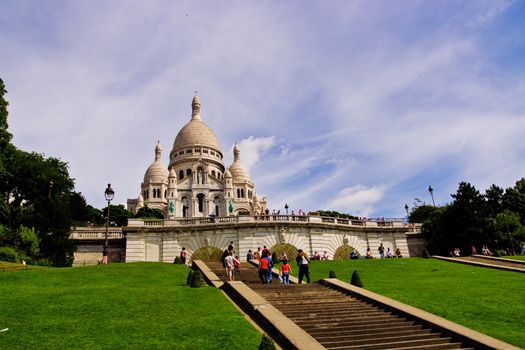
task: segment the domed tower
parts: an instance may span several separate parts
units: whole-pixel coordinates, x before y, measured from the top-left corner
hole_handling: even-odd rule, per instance
[[[253,201],[255,193],[254,190],[254,185],[250,177],[250,175],[246,167],[240,162],[240,149],[236,144],[233,149],[233,153],[234,159],[232,164],[229,168],[232,177],[234,202],[235,206],[235,211],[237,214],[244,215],[254,214]]]
[[[168,170],[161,161],[162,149],[159,141],[155,148],[155,160],[148,168],[144,176],[144,179],[141,185],[141,193],[145,206],[162,210],[166,209],[167,201],[168,177]]]
[[[175,172],[177,179],[176,185],[178,194],[176,200],[176,217],[205,217],[211,215],[221,216],[226,215],[226,207],[224,197],[224,172],[223,155],[218,141],[213,131],[200,118],[201,105],[199,97],[195,95],[192,101],[192,115],[190,121],[180,130],[175,139],[170,156],[169,168]]]

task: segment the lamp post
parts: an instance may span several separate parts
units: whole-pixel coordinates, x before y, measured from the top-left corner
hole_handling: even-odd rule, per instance
[[[433,195],[433,189],[429,184],[428,190],[430,194],[432,199],[433,205],[435,208],[435,203]]]
[[[409,215],[409,208],[408,204],[404,204],[406,205],[404,207],[407,215],[407,219]]]
[[[108,262],[108,234],[110,219],[110,203],[114,196],[114,191],[111,187],[111,184],[108,184],[108,186],[105,191],[105,199],[107,200],[108,204],[107,219],[106,223],[105,240],[103,249],[103,253],[102,264],[107,264]]]
[[[288,209],[289,207],[287,203],[285,203],[286,216],[287,214],[288,216]]]

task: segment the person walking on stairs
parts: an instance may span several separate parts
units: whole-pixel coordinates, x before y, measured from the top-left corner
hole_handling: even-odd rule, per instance
[[[306,277],[306,282],[310,284],[309,264],[310,260],[305,252],[301,249],[298,249],[298,254],[296,258],[296,261],[299,267],[299,270],[298,283],[301,284],[304,277]]]

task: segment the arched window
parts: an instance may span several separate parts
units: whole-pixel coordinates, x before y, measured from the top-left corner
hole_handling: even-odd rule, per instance
[[[164,193],[164,198],[168,197],[167,196],[167,190],[165,190]]]
[[[241,198],[241,194],[240,189],[237,189],[237,198]]]
[[[220,216],[220,210],[219,212],[220,204],[220,199],[217,195],[214,199],[215,212],[214,210],[214,212],[216,216]]]
[[[214,177],[216,177],[216,174],[214,170],[212,170],[211,175]]]
[[[186,176],[191,176],[192,172],[192,170],[191,169],[187,169],[186,174]]]
[[[198,210],[200,213],[204,212],[204,198],[205,198],[204,194],[201,193],[197,195],[198,203]]]
[[[182,180],[184,177],[184,172],[185,171],[181,170],[179,172],[179,180]]]
[[[239,190],[241,191],[241,198],[242,198],[246,197],[244,195],[244,189]]]

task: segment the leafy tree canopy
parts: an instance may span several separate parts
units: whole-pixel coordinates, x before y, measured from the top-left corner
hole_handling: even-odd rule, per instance
[[[147,207],[149,206],[145,206],[141,208],[140,208],[135,215],[135,218],[152,218],[163,219],[165,218],[164,214],[161,210],[152,208]]]

